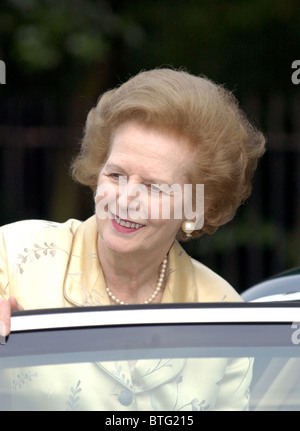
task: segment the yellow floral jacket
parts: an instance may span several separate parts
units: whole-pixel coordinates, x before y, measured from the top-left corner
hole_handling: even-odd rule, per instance
[[[25,309],[34,309],[76,306],[109,305],[109,299],[105,289],[105,284],[97,252],[97,228],[95,215],[83,223],[76,220],[70,220],[63,224],[44,221],[31,220],[13,223],[0,228],[0,295],[4,297],[15,296]],[[231,286],[207,267],[188,256],[179,244],[175,241],[169,253],[169,269],[167,282],[162,301],[166,303],[181,302],[200,302],[239,301],[240,297]]]
[[[132,369],[126,361],[43,366],[26,369],[12,369],[0,372],[0,405],[5,409],[64,410],[69,409],[108,410],[245,410],[248,406],[252,364],[251,358],[232,359],[218,358],[161,359],[155,360],[139,360]],[[34,309],[82,306],[109,305],[109,299],[105,289],[105,284],[97,253],[97,229],[95,215],[83,223],[73,219],[61,224],[38,220],[21,221],[2,227],[0,231],[0,293],[1,297],[15,296],[25,309]],[[167,284],[162,298],[162,303],[190,302],[240,301],[240,297],[230,285],[205,266],[189,257],[176,241],[170,250]]]

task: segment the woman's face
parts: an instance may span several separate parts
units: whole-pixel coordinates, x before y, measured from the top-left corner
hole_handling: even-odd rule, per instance
[[[115,132],[112,139],[111,150],[107,160],[99,175],[97,193],[95,199],[98,230],[101,239],[110,250],[119,253],[156,253],[165,249],[169,249],[184,218],[183,211],[183,188],[187,166],[191,163],[191,152],[184,138],[172,136],[164,132],[149,128],[135,122],[122,124]]]

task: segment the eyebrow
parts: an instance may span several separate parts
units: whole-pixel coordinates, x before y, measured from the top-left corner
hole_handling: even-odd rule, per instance
[[[106,165],[106,169],[111,170],[116,170],[118,174],[119,173],[125,173],[123,174],[127,176],[126,171],[120,166],[113,163],[110,163]],[[167,181],[163,180],[156,179],[152,178],[143,178],[144,182],[146,183],[157,184],[161,185],[162,184],[166,184],[170,186],[170,185]]]
[[[117,165],[110,163],[106,165],[105,168],[109,170],[114,170],[119,172],[123,172],[125,173],[124,169],[121,167]]]

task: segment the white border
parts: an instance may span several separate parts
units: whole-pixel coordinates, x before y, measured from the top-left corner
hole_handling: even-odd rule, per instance
[[[229,307],[223,308],[179,308],[132,309],[108,310],[92,310],[68,313],[63,312],[13,316],[11,322],[11,332],[28,331],[33,330],[63,328],[95,326],[154,324],[198,323],[255,323],[259,322],[266,323],[279,323],[300,322],[300,307],[244,307]]]

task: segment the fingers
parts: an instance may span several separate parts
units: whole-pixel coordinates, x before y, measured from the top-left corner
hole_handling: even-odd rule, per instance
[[[7,300],[0,300],[0,336],[5,337],[9,334],[11,325],[11,315],[12,311],[16,311],[24,309],[22,308],[14,297],[12,297]]]
[[[8,301],[10,302],[11,306],[11,311],[20,311],[25,309],[18,303],[18,302],[15,297],[10,297]]]
[[[8,335],[10,331],[10,323],[11,309],[11,305],[9,301],[5,300],[1,300],[0,303],[0,336],[4,337]]]

